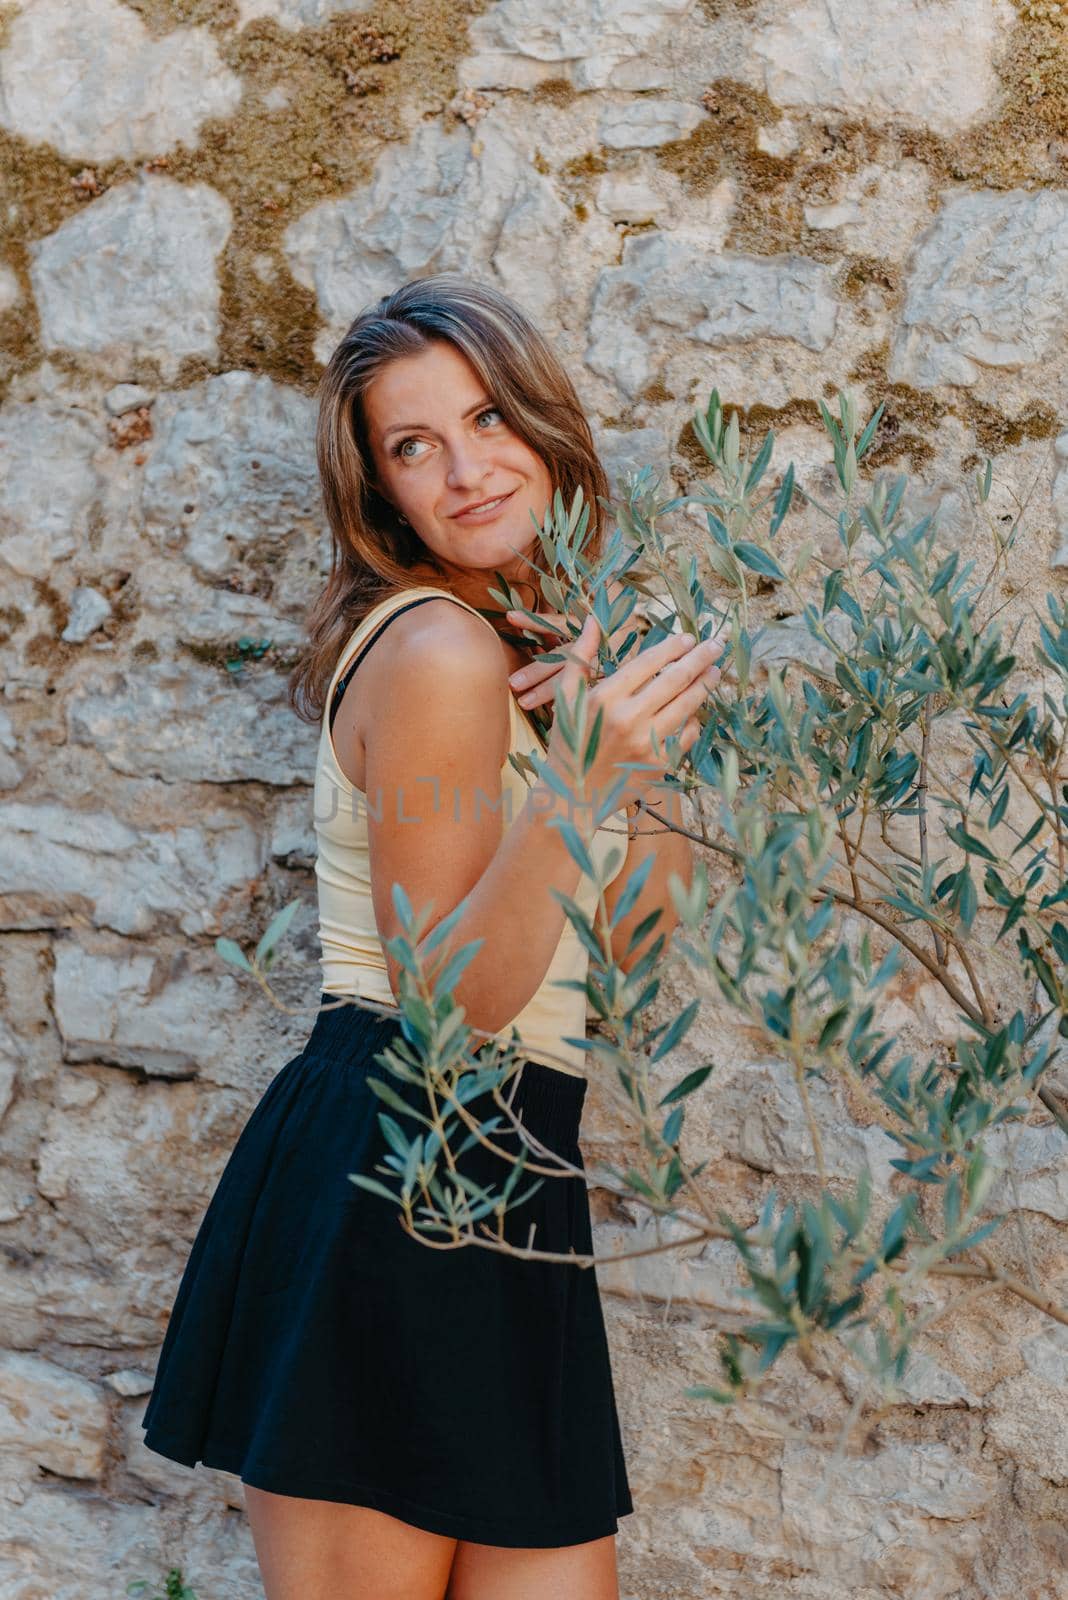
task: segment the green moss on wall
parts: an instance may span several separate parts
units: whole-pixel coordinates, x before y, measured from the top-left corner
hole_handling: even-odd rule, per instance
[[[893,296],[899,295],[902,287],[901,274],[898,267],[882,258],[858,255],[849,257],[839,280],[839,292],[849,299],[857,299],[870,287],[874,286],[882,293]]]
[[[699,0],[701,10],[709,20],[716,20],[725,15],[732,15],[747,14],[755,10],[759,0]]]
[[[958,417],[972,434],[983,455],[994,456],[1026,442],[1052,438],[1061,431],[1064,423],[1052,406],[1036,398],[1014,416],[962,389],[950,390],[950,399],[900,383],[889,383],[884,379],[890,351],[885,343],[868,352],[849,374],[851,380],[864,384],[873,407],[882,399],[886,406],[868,463],[881,467],[908,455],[913,471],[918,471],[934,454],[930,441],[946,416]]]
[[[148,29],[157,37],[183,26],[204,25],[220,33],[235,27],[240,19],[236,0],[123,0],[131,9],[137,12]]]
[[[993,188],[1063,183],[1068,124],[1068,11],[1046,17],[1044,8],[1017,1],[1019,20],[1001,42],[995,62],[1004,90],[987,119],[951,138],[904,125],[869,125],[862,119],[817,109],[790,111],[799,138],[796,153],[778,158],[760,150],[757,141],[759,128],[774,128],[784,114],[766,95],[749,85],[722,78],[710,83],[702,99],[708,116],[689,137],[663,146],[656,154],[662,166],[676,174],[689,194],[701,195],[729,177],[739,191],[726,247],[765,255],[797,250],[814,259],[833,260],[841,253],[832,236],[805,226],[804,206],[831,202],[839,197],[843,177],[872,162],[891,170],[907,158],[921,162],[931,172],[934,206],[938,190],[954,182]],[[701,0],[708,16],[737,11],[744,0]]]
[[[1056,14],[1017,0],[1018,23],[1003,39],[995,61],[1004,90],[986,120],[952,138],[901,126],[872,126],[859,119],[816,110],[791,112],[799,145],[794,155],[776,159],[757,147],[758,129],[775,127],[781,111],[752,87],[720,79],[710,85],[703,99],[709,117],[688,138],[663,147],[657,157],[693,195],[706,193],[727,177],[736,185],[737,199],[725,247],[762,254],[796,251],[810,258],[840,263],[836,290],[855,302],[874,286],[891,312],[901,304],[906,273],[895,264],[869,256],[843,257],[832,230],[825,234],[805,226],[804,207],[840,199],[843,177],[870,163],[891,170],[907,157],[922,163],[931,174],[931,208],[939,206],[941,191],[954,183],[989,188],[1064,184],[1064,163],[1068,156],[1068,7]],[[1051,437],[1064,425],[1048,405],[1037,401],[1013,417],[959,389],[948,402],[887,380],[888,349],[885,342],[867,352],[850,375],[877,401],[885,397],[886,409],[867,462],[871,470],[905,459],[917,473],[933,458],[932,434],[946,414],[956,415],[966,424],[985,453],[994,454],[1026,441]],[[793,401],[779,412],[744,417],[747,424],[780,425],[813,402]],[[703,455],[688,423],[679,438],[679,453],[701,470]],[[701,0],[707,14],[715,17],[742,0]]]
[[[190,360],[180,368],[178,387],[231,367],[261,372],[308,391],[317,383],[319,368],[311,350],[319,319],[313,294],[292,278],[280,243],[289,223],[320,200],[342,195],[367,180],[385,143],[405,139],[413,116],[443,115],[457,88],[456,62],[467,51],[468,22],[489,0],[385,0],[371,10],[336,16],[320,27],[292,33],[265,19],[237,31],[235,7],[210,0],[141,0],[136,9],[155,32],[194,22],[210,23],[223,60],[242,79],[242,98],[232,115],[204,123],[195,148],[182,147],[145,163],[97,163],[83,179],[87,163],[67,161],[51,150],[8,136],[0,137],[0,206],[12,227],[1,250],[28,293],[26,244],[51,232],[91,199],[144,170],[159,171],[184,183],[204,182],[226,197],[232,209],[232,231],[220,261],[220,339],[216,361]],[[23,305],[0,319],[0,384],[41,360],[38,327]],[[123,372],[135,381],[153,382],[153,366],[147,361]],[[58,363],[77,373],[82,362],[60,356]]]
[[[544,101],[558,107],[568,106],[577,98],[579,93],[569,79],[561,77],[542,80],[531,91],[532,98],[538,101]]]
[[[667,388],[661,379],[657,378],[646,387],[639,398],[644,402],[650,404],[670,403],[676,399],[675,394]]]
[[[935,399],[910,390],[906,385],[884,385],[870,392],[869,409],[884,401],[884,410],[871,446],[861,466],[864,475],[906,460],[911,471],[917,474],[935,455],[929,436],[916,428],[933,429],[950,408]],[[822,419],[818,401],[814,397],[794,397],[779,408],[756,404],[747,408],[724,400],[724,413],[737,412],[742,434],[755,452],[768,430],[778,434],[788,427],[800,424],[822,429]],[[691,471],[701,476],[707,472],[707,459],[690,421],[681,430],[676,445],[677,453]],[[828,384],[825,399],[833,398],[836,385]]]
[[[596,151],[590,150],[567,161],[559,171],[564,180],[576,180],[593,177],[602,174],[608,170],[608,164],[603,155]]]
[[[983,453],[992,456],[1026,442],[1052,438],[1062,431],[1064,423],[1054,408],[1043,401],[1033,399],[1016,415],[1010,417],[994,406],[984,403],[966,391],[960,395],[958,414],[967,420]]]
[[[10,25],[18,14],[20,6],[11,0],[0,0],[0,49],[4,48],[9,40]]]

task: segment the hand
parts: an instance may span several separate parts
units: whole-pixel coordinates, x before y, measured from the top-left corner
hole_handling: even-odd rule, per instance
[[[558,725],[554,724],[549,740],[548,759],[576,794],[576,802],[591,801],[597,807],[620,777],[625,779],[616,800],[617,808],[630,804],[661,782],[663,744],[669,736],[678,735],[682,753],[686,754],[699,738],[702,727],[695,714],[720,679],[720,669],[715,663],[725,647],[721,638],[696,644],[690,633],[674,633],[620,666],[611,677],[596,679],[587,690],[587,731],[600,709],[603,721],[597,750],[586,777],[572,776],[572,758]],[[559,690],[566,703],[573,705],[581,679],[589,680],[597,665],[600,626],[594,613],[589,614],[578,637],[563,649],[567,658],[560,668]],[[630,762],[651,763],[643,770],[622,770]],[[655,733],[661,754],[653,747]]]
[[[509,682],[524,709],[530,710],[538,706],[552,704],[555,696],[556,680],[564,665],[563,660],[551,661],[536,659],[509,675]],[[505,615],[517,627],[544,633],[548,641],[546,654],[557,652],[569,641],[564,614],[553,612],[538,612],[535,621],[518,611],[510,610]],[[636,627],[633,615],[608,638],[613,650],[618,650]]]

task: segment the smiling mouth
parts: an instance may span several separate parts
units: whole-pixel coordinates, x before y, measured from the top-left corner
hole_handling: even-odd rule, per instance
[[[483,514],[490,514],[510,498],[516,492],[514,490],[478,505],[465,508],[462,512],[454,514],[455,519],[459,520],[465,517]]]

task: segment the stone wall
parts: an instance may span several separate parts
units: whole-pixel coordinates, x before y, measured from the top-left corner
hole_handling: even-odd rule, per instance
[[[849,384],[867,410],[887,401],[871,463],[917,471],[966,544],[960,475],[993,455],[998,516],[1030,497],[1014,584],[1037,603],[1068,562],[1068,444],[1063,343],[1068,316],[1068,5],[984,0],[389,0],[376,6],[317,0],[26,0],[0,6],[0,375],[2,632],[0,907],[0,1245],[0,1592],[6,1600],[102,1600],[177,1563],[203,1600],[251,1600],[261,1594],[238,1483],[222,1474],[173,1468],[142,1448],[139,1423],[172,1296],[200,1215],[245,1116],[304,1033],[308,1012],[284,1023],[220,965],[212,946],[220,931],[249,939],[298,894],[296,997],[307,1007],[317,992],[310,788],[315,733],[284,708],[283,679],[328,555],[310,451],[316,375],[339,333],[365,302],[411,275],[455,267],[497,282],[541,322],[573,372],[612,471],[649,461],[688,484],[700,465],[689,417],[714,384],[754,430],[774,425],[805,482],[824,459],[817,402]],[[862,1454],[839,1462],[827,1501],[815,1489],[842,1396],[798,1369],[782,1378],[781,1401],[803,1408],[805,1427],[702,1409],[681,1392],[709,1375],[711,1328],[738,1303],[726,1253],[710,1246],[697,1259],[656,1257],[600,1273],[637,1505],[619,1540],[628,1600],[1063,1597],[1068,1347],[1035,1315],[996,1295],[932,1332],[896,1406]],[[712,1003],[684,1051],[720,1061],[705,1105],[717,1204],[753,1217],[770,1182],[802,1194],[812,1179],[791,1078],[777,1061],[753,1062]],[[1066,1274],[1057,1234],[1068,1213],[1063,1145],[1036,1124],[1016,1151],[1030,1252],[1049,1289]],[[890,1180],[885,1137],[832,1097],[826,1107],[831,1171]],[[599,1251],[644,1237],[641,1218],[593,1190]],[[588,1162],[618,1149],[619,1131],[595,1086],[588,1115]],[[939,1023],[938,999],[920,984],[904,1015]],[[667,973],[665,1008],[688,999],[685,974]]]

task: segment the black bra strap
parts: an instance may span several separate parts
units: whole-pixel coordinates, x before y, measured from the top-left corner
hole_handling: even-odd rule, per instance
[[[424,603],[428,600],[443,597],[438,595],[430,595],[419,598],[399,607],[384,619],[372,632],[368,639],[362,642],[355,658],[337,684],[332,699],[329,716],[329,725],[331,730],[345,690],[355,671],[373,644],[385,629],[393,620],[404,612]]]

